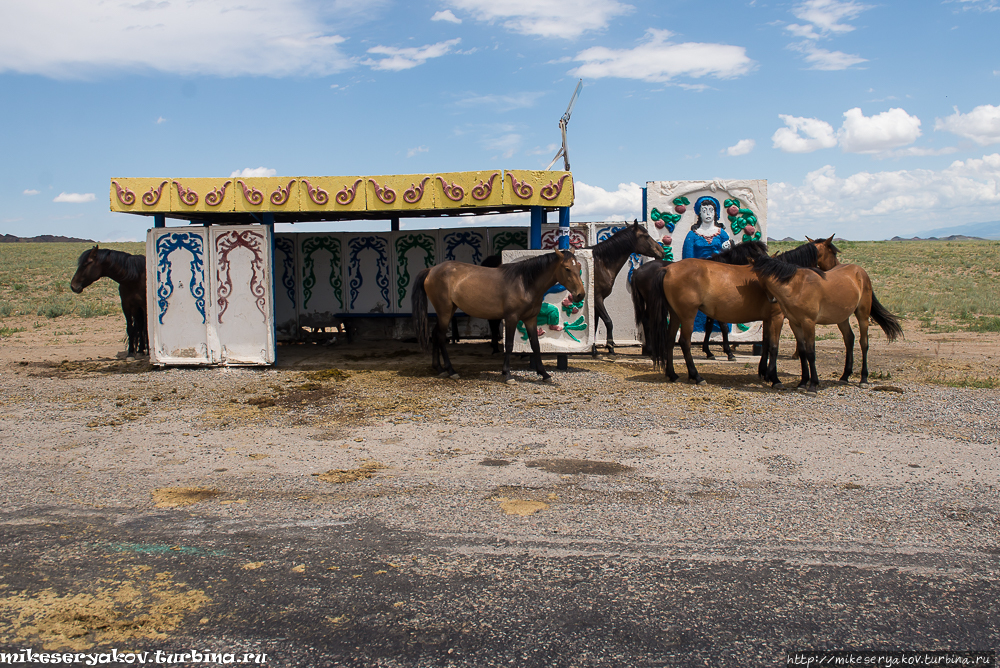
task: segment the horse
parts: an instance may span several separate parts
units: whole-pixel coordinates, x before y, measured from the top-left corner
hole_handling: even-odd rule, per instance
[[[136,354],[149,353],[149,343],[146,316],[146,264],[144,255],[133,255],[120,251],[100,248],[96,245],[91,249],[83,252],[78,261],[78,267],[70,283],[73,293],[80,294],[87,287],[103,276],[118,282],[122,309],[125,317],[128,343],[127,359],[134,359]]]
[[[493,354],[499,353],[500,327],[503,320],[489,320],[488,323],[490,328],[491,336],[490,342]],[[498,254],[494,254],[486,257],[479,265],[483,267],[496,268],[502,264],[502,256]],[[460,337],[457,318],[453,317],[451,321],[452,325],[452,337],[451,342],[456,344],[460,342]]]
[[[815,265],[828,270],[839,263],[836,256],[839,251],[832,243],[835,234],[828,238],[817,241],[806,237],[807,243],[776,255],[786,262],[800,266],[809,266],[813,262],[812,253],[808,248],[811,243],[816,249]],[[745,254],[739,253],[730,254],[725,250],[706,259],[729,264],[749,264],[749,258],[761,257],[767,253],[767,245],[759,241],[748,241],[735,246],[734,248],[748,247]],[[706,316],[705,333],[702,349],[707,359],[712,360],[716,359],[708,347],[715,320]],[[723,350],[730,362],[736,359],[730,347],[727,328],[719,322]]]
[[[649,235],[648,231],[635,220],[633,224],[624,228],[592,247],[594,263],[594,289],[593,298],[596,318],[604,323],[607,333],[606,342],[608,354],[614,354],[615,343],[613,339],[613,323],[603,301],[611,294],[618,274],[632,254],[636,253],[660,260],[664,255],[664,248]],[[668,236],[665,243],[671,242]]]
[[[695,316],[700,309],[710,318],[724,322],[740,322],[763,321],[763,345],[757,375],[770,381],[776,390],[783,387],[777,376],[776,363],[780,333],[784,318],[778,305],[771,301],[749,264],[736,265],[724,263],[726,259],[739,259],[736,250],[741,244],[720,254],[719,261],[690,258],[651,270],[633,283],[633,299],[637,322],[643,324],[649,353],[656,367],[662,366],[671,382],[680,378],[673,370],[673,349],[679,328],[681,332],[680,343],[685,359],[690,380],[699,384],[706,383],[695,367],[691,353],[691,338]],[[833,261],[832,252],[816,243],[808,243],[782,255],[801,266],[815,266],[821,259],[826,266]],[[767,246],[749,246],[744,252],[743,259]]]
[[[800,268],[783,262],[777,258],[763,258],[754,262],[752,270],[769,294],[777,300],[795,335],[802,373],[798,389],[805,389],[810,394],[815,394],[819,384],[815,361],[815,328],[817,324],[836,324],[843,335],[846,349],[845,367],[839,382],[846,383],[853,372],[853,347],[855,338],[849,319],[852,312],[858,321],[862,354],[861,387],[868,385],[868,323],[870,318],[881,328],[891,343],[902,336],[903,331],[898,319],[880,304],[874,293],[869,275],[860,266],[851,264],[838,264],[829,270]]]
[[[444,368],[439,375],[455,379],[459,377],[452,365],[446,348],[448,325],[456,309],[460,309],[468,315],[489,320],[503,319],[505,326],[505,354],[501,379],[509,384],[515,382],[510,372],[510,361],[518,320],[524,323],[532,351],[531,367],[548,383],[552,380],[542,363],[537,331],[537,320],[545,292],[558,282],[569,290],[574,301],[584,300],[585,290],[581,276],[582,268],[572,251],[556,251],[493,268],[452,261],[447,261],[422,271],[417,275],[412,296],[412,314],[419,344],[425,351],[432,343],[432,369],[440,370],[439,355],[443,356]],[[431,333],[428,320],[428,299],[437,312],[437,324]]]

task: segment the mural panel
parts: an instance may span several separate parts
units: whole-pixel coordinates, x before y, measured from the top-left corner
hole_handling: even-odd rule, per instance
[[[567,207],[572,205],[574,200],[573,179],[571,172],[534,170],[505,170],[503,186],[503,204],[521,206]]]
[[[432,177],[431,184],[435,197],[434,206],[439,209],[467,207],[500,206],[503,201],[503,173],[499,170],[492,171],[447,173],[436,174]]]
[[[392,259],[392,247],[390,233],[345,233],[344,238],[344,252],[346,291],[346,312],[353,314],[386,314],[393,312],[392,301],[394,282]]]
[[[435,197],[435,190],[431,182],[434,177],[426,174],[404,175],[374,176],[367,177],[366,187],[367,209],[377,211],[395,211],[429,209],[434,207]]]
[[[299,210],[301,189],[299,179],[293,178],[267,177],[234,178],[234,191],[236,211],[245,212],[294,212]]]
[[[271,261],[271,227],[261,225],[247,226],[210,226],[213,301],[209,326],[209,340],[217,339],[218,361],[228,365],[257,364],[272,364],[274,360],[273,301]]]
[[[192,365],[207,364],[216,361],[208,341],[208,324],[211,288],[207,265],[209,248],[208,231],[204,228],[154,228],[147,232],[147,313],[150,338],[150,362],[154,364]]]
[[[299,191],[299,211],[366,211],[366,183],[363,177],[349,176],[345,177],[298,177]]]
[[[525,228],[490,228],[487,232],[490,250],[488,255],[496,255],[501,253],[505,250],[526,250],[528,247],[528,230]]]
[[[540,349],[543,353],[589,352],[594,344],[593,322],[595,318],[591,296],[593,291],[593,259],[591,250],[579,250],[574,253],[582,266],[582,278],[586,293],[583,303],[573,303],[568,291],[558,284],[545,296],[538,322],[538,329]],[[503,263],[508,263],[551,252],[535,250],[509,250],[503,252]],[[518,324],[519,330],[514,339],[514,352],[530,352],[530,344],[523,324]]]
[[[338,326],[341,321],[335,314],[346,312],[347,302],[344,273],[344,235],[333,233],[307,234],[295,234],[297,251],[297,274],[300,278],[297,295],[298,317],[298,326],[314,332],[327,330]]]
[[[672,243],[667,247],[668,259],[679,260],[688,257],[707,257],[736,243],[767,238],[767,180],[716,180],[711,181],[667,181],[647,182],[647,218],[651,235],[659,239],[668,231],[672,237]],[[761,323],[734,323],[728,325],[730,341],[761,341]],[[700,313],[695,322],[693,341],[703,341],[706,322],[704,315]],[[712,340],[721,340],[720,325],[714,325]]]
[[[170,210],[170,194],[168,188],[171,182],[167,179],[149,178],[117,178],[111,180],[110,203],[110,209],[114,212],[165,212]]]
[[[170,196],[170,207],[172,211],[185,212],[235,212],[235,193],[234,180],[230,178],[183,178],[181,179],[171,179],[168,185]]]
[[[632,302],[631,273],[649,258],[633,253],[617,276],[611,293],[604,303],[614,325],[614,340],[619,345],[639,345],[638,332],[636,327]],[[590,240],[588,245],[593,246],[605,240],[628,225],[626,222],[617,223],[588,223]],[[600,320],[595,320],[596,334],[596,341],[599,346],[604,345],[607,339],[607,332]]]
[[[393,288],[392,312],[409,314],[412,310],[412,290],[414,280],[419,272],[440,262],[438,233],[435,229],[426,231],[401,231],[392,233],[393,262],[395,267],[395,280]],[[432,304],[428,303],[429,311],[434,313]]]
[[[274,234],[274,251],[273,280],[274,292],[273,299],[276,336],[279,341],[296,338],[298,331],[298,288],[300,272],[298,270],[296,234]]]

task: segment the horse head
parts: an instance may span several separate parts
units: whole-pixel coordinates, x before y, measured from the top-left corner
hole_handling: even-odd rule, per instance
[[[582,267],[572,251],[567,250],[565,251],[556,250],[554,251],[558,258],[558,265],[556,269],[556,274],[557,282],[564,286],[570,293],[574,302],[579,302],[583,300],[585,296],[585,289],[582,280]]]
[[[829,271],[840,263],[837,258],[839,250],[833,243],[835,234],[828,238],[817,241],[806,236],[806,240],[814,245],[817,250],[817,261],[818,267],[824,271]]]
[[[663,259],[665,252],[662,246],[651,236],[646,228],[641,226],[636,219],[631,227],[635,235],[635,252],[658,260]],[[665,241],[668,245],[672,242],[668,232],[664,236]]]
[[[71,290],[75,293],[80,294],[87,287],[100,278],[102,274],[99,261],[98,246],[96,245],[91,249],[83,252],[78,261],[78,268],[71,281]]]

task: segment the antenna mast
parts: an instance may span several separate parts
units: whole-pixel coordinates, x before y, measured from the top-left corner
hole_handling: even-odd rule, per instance
[[[560,149],[555,156],[546,169],[550,170],[560,157],[563,157],[565,171],[570,171],[570,165],[567,148],[567,140],[566,136],[568,123],[575,103],[582,89],[582,79],[580,79],[571,98],[566,111],[559,120],[559,127],[561,131],[562,139],[562,144]]]

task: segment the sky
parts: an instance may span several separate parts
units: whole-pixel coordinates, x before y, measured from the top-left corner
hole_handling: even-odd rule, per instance
[[[22,236],[54,234],[108,241],[144,239],[150,219],[108,211],[109,181],[115,177],[186,177],[244,175],[380,175],[547,167],[560,145],[558,122],[579,79],[584,84],[568,127],[569,156],[576,186],[575,221],[630,220],[641,215],[640,189],[648,180],[767,179],[769,236],[881,239],[1000,218],[1000,0],[804,0],[800,1],[586,0],[34,0],[0,2],[0,233]]]

